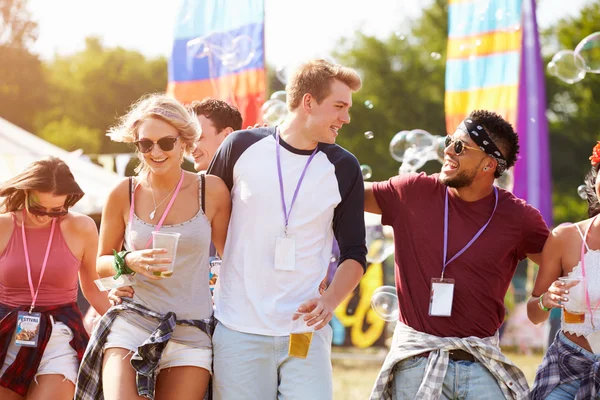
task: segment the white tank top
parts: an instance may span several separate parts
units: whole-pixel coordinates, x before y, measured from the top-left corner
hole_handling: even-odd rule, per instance
[[[575,309],[585,309],[585,322],[576,324],[565,323],[563,313],[562,322],[562,331],[579,336],[586,336],[595,331],[600,331],[600,306],[594,313],[594,327],[592,324],[592,316],[586,304],[585,293],[585,286],[583,284],[581,260],[576,267],[567,276],[581,279],[581,283],[570,289],[569,298],[567,307]],[[586,251],[584,255],[587,284],[592,309],[597,305],[600,300],[600,250],[591,250],[585,242],[584,234],[576,223],[575,225],[585,245]]]

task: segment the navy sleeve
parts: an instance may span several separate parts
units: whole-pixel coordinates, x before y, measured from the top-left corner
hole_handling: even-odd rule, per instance
[[[233,173],[235,164],[245,150],[258,141],[275,133],[275,128],[258,128],[256,129],[236,131],[230,134],[220,145],[208,168],[207,173],[213,175],[220,177],[225,183],[230,191],[233,189],[234,179]]]
[[[341,201],[334,210],[333,229],[340,251],[339,264],[348,258],[357,261],[366,270],[367,263],[366,259],[367,251],[365,240],[364,197],[364,183],[361,170],[358,161],[353,155],[342,148],[334,145],[336,147],[324,146],[323,150],[334,165],[341,197]]]

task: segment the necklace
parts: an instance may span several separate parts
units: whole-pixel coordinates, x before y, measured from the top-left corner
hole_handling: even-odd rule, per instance
[[[150,179],[150,176],[148,176],[148,181],[150,185],[151,189],[154,206],[154,209],[149,215],[150,220],[154,220],[157,209],[169,198],[170,198],[173,193],[177,187],[179,185],[175,185],[175,186],[167,196],[157,205],[156,202],[155,198],[154,193]]]

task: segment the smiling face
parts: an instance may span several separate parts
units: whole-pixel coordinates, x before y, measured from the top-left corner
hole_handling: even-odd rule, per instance
[[[44,226],[48,225],[53,217],[59,217],[67,214],[68,210],[65,209],[65,203],[67,199],[67,195],[57,196],[51,193],[43,192],[32,190],[27,193],[26,198],[26,205],[27,215],[30,221],[35,225],[40,226]]]
[[[331,92],[319,105],[312,96],[305,102],[305,107],[307,111],[307,126],[309,131],[312,132],[312,140],[323,143],[334,144],[339,130],[345,124],[350,123],[349,109],[352,105],[352,90],[349,86],[338,80],[334,80],[331,85]]]
[[[148,141],[152,142],[151,150],[146,153],[141,152],[144,161],[150,170],[155,174],[163,174],[169,171],[173,168],[179,168],[181,164],[184,151],[184,145],[179,138],[179,133],[177,129],[162,119],[156,118],[150,118],[143,121],[138,128],[138,142],[144,142],[149,145]]]
[[[486,153],[477,150],[478,146],[472,141],[468,134],[458,129],[451,137],[452,141],[444,150],[444,161],[439,178],[441,182],[450,187],[457,188],[463,188],[471,185],[475,179],[482,171],[484,164],[488,161],[489,157]],[[458,155],[455,151],[454,142],[459,140],[466,145]]]
[[[197,118],[200,124],[202,130],[199,138],[195,145],[195,148],[192,154],[194,159],[194,167],[196,171],[203,171],[208,169],[208,167],[218,148],[228,134],[234,130],[230,126],[219,132],[216,128],[213,122],[204,115],[198,115]]]

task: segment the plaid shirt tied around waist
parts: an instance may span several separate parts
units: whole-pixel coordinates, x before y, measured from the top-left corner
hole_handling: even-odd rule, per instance
[[[581,400],[596,399],[600,394],[600,357],[591,357],[566,344],[563,340],[569,340],[561,332],[549,347],[536,374],[534,385],[531,392],[531,400],[538,400],[546,399],[553,389],[561,384],[568,383],[576,380],[580,380],[580,386],[574,398],[576,400]]]
[[[430,352],[425,370],[423,380],[415,399],[436,400],[441,397],[443,382],[447,371],[449,360],[449,351],[459,349],[472,354],[476,360],[486,367],[497,380],[506,399],[527,399],[529,390],[527,381],[521,370],[500,352],[498,333],[493,337],[484,338],[472,337],[463,338],[449,337],[439,337],[420,332],[402,323],[398,322],[395,328],[392,345],[373,388],[370,398],[372,400],[391,400],[393,391],[393,371],[397,363],[423,353]]]
[[[158,321],[158,326],[131,357],[131,364],[136,372],[136,380],[138,395],[154,400],[155,387],[157,375],[156,370],[163,351],[171,338],[175,325],[184,325],[197,327],[211,337],[214,330],[214,319],[198,320],[177,320],[176,314],[172,312],[162,315],[151,310],[124,297],[121,304],[111,307],[98,323],[93,333],[83,358],[77,379],[75,394],[75,400],[103,400],[102,383],[102,371],[103,349],[111,329],[112,324],[120,312],[131,311],[143,316],[151,317]]]
[[[74,338],[69,343],[76,352],[78,358],[81,363],[89,338],[83,324],[83,317],[76,303],[69,303],[60,305],[48,306],[36,306],[33,311],[41,313],[38,343],[37,347],[20,347],[15,360],[8,368],[0,378],[0,386],[11,390],[24,397],[27,393],[28,389],[36,374],[52,332],[52,324],[50,318],[61,322],[71,329]],[[30,305],[14,308],[0,303],[0,366],[3,365],[16,328],[18,312],[23,311],[29,311]]]

